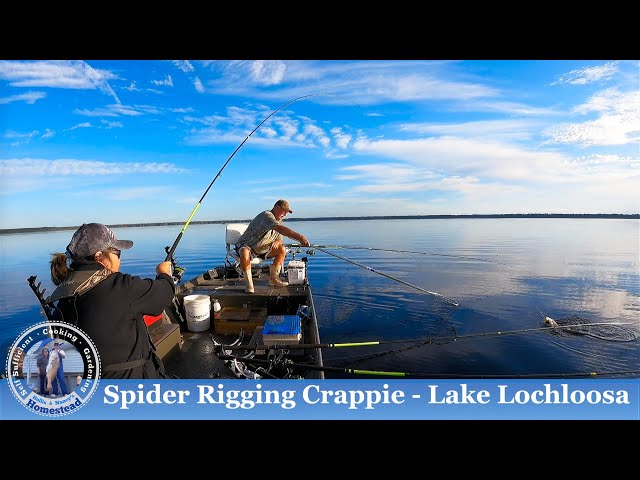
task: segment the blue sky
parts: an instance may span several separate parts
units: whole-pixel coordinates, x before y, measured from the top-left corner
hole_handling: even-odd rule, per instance
[[[0,228],[74,226],[84,222],[119,223],[185,222],[213,179],[238,146],[273,111],[290,101],[254,132],[231,159],[204,198],[193,220],[249,219],[281,198],[289,199],[296,217],[519,213],[640,213],[640,62],[633,60],[424,60],[279,60],[229,61],[143,60],[32,61],[0,60]]]

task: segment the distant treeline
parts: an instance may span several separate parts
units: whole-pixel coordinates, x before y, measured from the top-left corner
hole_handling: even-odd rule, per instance
[[[613,219],[640,219],[640,214],[481,214],[476,215],[417,215],[395,216],[377,216],[341,217],[297,218],[288,221],[344,221],[367,220],[384,220],[427,219],[453,219],[468,218],[473,219],[496,218],[579,218],[583,219],[588,218]],[[65,227],[40,227],[26,228],[0,229],[0,234],[28,233],[33,232],[45,232],[69,230],[75,230],[80,226],[67,226]],[[185,222],[160,222],[158,223],[118,224],[113,224],[107,225],[111,228],[146,227],[163,226],[183,226]],[[190,222],[191,225],[241,223],[249,223],[251,219],[235,220],[195,221]]]

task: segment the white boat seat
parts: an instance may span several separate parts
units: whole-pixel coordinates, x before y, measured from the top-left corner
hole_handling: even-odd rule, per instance
[[[240,223],[232,223],[226,225],[225,234],[226,254],[225,261],[231,266],[239,270],[240,258],[235,249],[235,244],[240,237],[248,227],[248,224]],[[258,266],[266,262],[272,262],[273,258],[263,259],[256,257],[251,260],[251,266]],[[289,253],[289,249],[287,247],[287,254]]]

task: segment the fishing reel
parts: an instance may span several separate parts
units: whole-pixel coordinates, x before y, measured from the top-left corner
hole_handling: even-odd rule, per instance
[[[295,259],[295,254],[299,254],[302,253],[302,246],[298,244],[292,244],[288,246],[289,248],[289,254],[290,252]],[[313,247],[308,247],[305,252],[305,254],[310,255],[315,255],[316,251]]]
[[[172,266],[172,277],[175,284],[179,283],[186,270],[185,268],[178,266],[177,262],[172,254],[170,259]],[[170,247],[165,245],[165,251],[168,256],[170,252]]]

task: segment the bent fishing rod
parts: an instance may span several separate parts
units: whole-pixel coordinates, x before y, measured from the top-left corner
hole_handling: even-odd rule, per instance
[[[165,261],[171,260],[176,249],[183,235],[195,214],[201,205],[205,197],[210,189],[234,156],[253,134],[256,131],[271,117],[278,111],[291,104],[304,98],[321,95],[323,94],[308,94],[296,98],[285,103],[273,111],[258,124],[237,147],[225,162],[211,182],[191,212],[189,216],[171,247],[167,249],[167,254]]]
[[[410,287],[439,298],[448,303],[454,306],[459,306],[458,302],[447,297],[439,293],[427,290],[392,276],[383,272],[378,271],[370,267],[351,260],[328,251],[322,248],[314,246],[315,249],[322,251],[322,252],[358,266],[367,270],[403,284]]]

